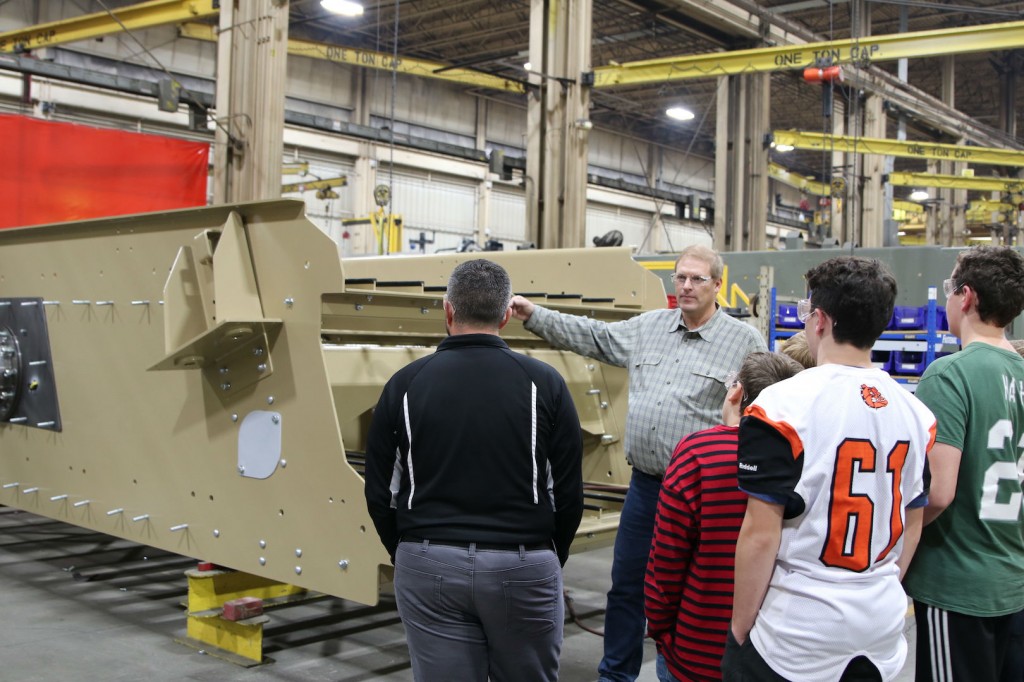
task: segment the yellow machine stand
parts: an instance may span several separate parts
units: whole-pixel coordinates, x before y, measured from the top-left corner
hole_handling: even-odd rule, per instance
[[[241,572],[221,569],[205,570],[187,570],[188,588],[186,637],[179,642],[231,662],[248,667],[265,663],[262,652],[263,626],[271,620],[266,614],[235,621],[223,618],[223,607],[226,602],[242,597],[257,597],[262,600],[264,609],[318,597],[304,588]]]

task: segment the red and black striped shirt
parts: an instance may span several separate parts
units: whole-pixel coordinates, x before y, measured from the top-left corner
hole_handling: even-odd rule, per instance
[[[658,502],[655,529],[645,578],[645,605],[649,631],[673,676],[680,680],[721,680],[720,667],[732,611],[734,584],[735,547],[745,512],[747,496],[739,490],[737,480],[738,427],[718,426],[686,436],[678,444],[666,473]]]

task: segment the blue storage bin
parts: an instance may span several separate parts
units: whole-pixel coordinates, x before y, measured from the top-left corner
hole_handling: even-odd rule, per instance
[[[925,319],[927,308],[914,306],[895,306],[892,320],[893,328],[900,330],[916,330],[925,328]]]
[[[890,372],[892,368],[893,353],[890,351],[871,351],[871,362],[873,366],[887,372]]]
[[[948,331],[948,321],[946,312],[944,307],[936,307],[936,330]]]
[[[912,351],[894,351],[891,372],[900,375],[919,375],[923,373],[925,362],[925,353]]]
[[[803,328],[804,324],[799,319],[797,313],[797,304],[779,304],[777,313],[776,326],[786,328]]]

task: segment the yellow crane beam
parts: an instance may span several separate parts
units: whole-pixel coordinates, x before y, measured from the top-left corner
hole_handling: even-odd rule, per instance
[[[281,190],[282,194],[297,192],[303,192],[313,190],[318,190],[344,186],[348,185],[346,175],[334,178],[311,180],[302,182],[282,185]]]
[[[822,133],[786,130],[777,130],[772,133],[776,145],[789,145],[797,148],[809,150],[888,155],[897,157],[956,161],[992,165],[1024,167],[1024,152],[1011,150],[938,143],[902,141],[887,139],[828,135]]]
[[[302,40],[288,39],[288,54],[367,68],[390,70],[395,69],[400,73],[449,81],[472,86],[519,93],[526,92],[523,83],[468,69],[452,68],[442,63],[399,56],[397,60],[392,54]],[[180,36],[205,41],[216,41],[216,27],[199,23],[187,23],[179,28]]]
[[[857,64],[861,65],[906,58],[1016,49],[1024,45],[1024,22],[1019,21],[957,28],[863,37],[858,39],[819,42],[655,59],[602,66],[595,69],[595,88],[713,77],[717,76],[801,69],[817,65],[822,59],[833,65]]]
[[[919,203],[903,200],[893,200],[892,205],[894,211],[902,211],[909,214],[923,214],[925,211],[925,207]]]
[[[888,182],[894,186],[930,187],[949,189],[960,189],[980,191],[998,191],[1006,193],[1018,194],[1024,192],[1024,178],[976,177],[904,172],[893,172],[888,175]]]
[[[293,162],[285,163],[282,167],[282,175],[306,175],[309,171],[309,163],[304,161],[302,162]]]
[[[769,176],[786,184],[818,196],[831,196],[831,190],[829,185],[791,171],[775,163],[769,163]]]
[[[68,19],[51,22],[0,33],[0,53],[15,53],[106,36],[126,30],[140,30],[162,25],[178,23],[219,15],[219,3],[214,0],[151,0],[134,5],[118,8],[109,12],[99,12]]]

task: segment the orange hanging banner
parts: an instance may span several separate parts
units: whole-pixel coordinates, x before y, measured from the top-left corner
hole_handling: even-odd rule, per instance
[[[206,205],[209,145],[161,136],[95,128],[81,125],[48,121],[18,115],[0,115],[0,228],[14,227],[174,209]]]

